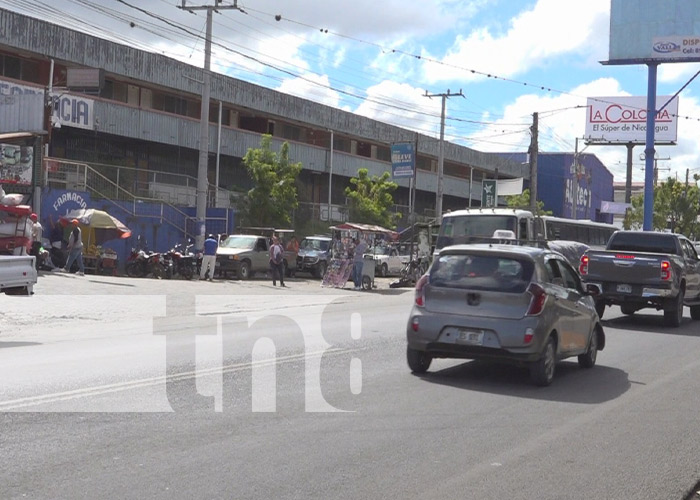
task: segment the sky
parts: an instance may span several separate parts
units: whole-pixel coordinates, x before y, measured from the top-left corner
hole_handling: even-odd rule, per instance
[[[533,113],[538,113],[539,152],[571,152],[577,150],[596,155],[620,183],[626,180],[626,146],[585,146],[584,139],[587,97],[646,96],[648,71],[645,65],[621,66],[603,65],[609,54],[610,0],[356,0],[352,2],[337,0],[237,0],[234,9],[220,9],[213,20],[212,70],[283,92],[420,132],[438,140],[440,133],[441,98],[437,94],[457,94],[446,99],[445,140],[486,152],[526,152],[530,144]],[[183,11],[182,0],[0,0],[0,6],[108,39],[178,59],[197,66],[204,65],[205,11]],[[676,146],[656,146],[660,180],[670,177],[685,181],[686,169],[700,175],[700,79],[688,82],[700,69],[700,63],[671,63],[659,65],[657,96],[679,94],[678,140]],[[644,181],[643,144],[633,149],[633,182]],[[185,1],[185,6],[212,5],[216,0]],[[234,6],[234,0],[218,0],[221,6]]]

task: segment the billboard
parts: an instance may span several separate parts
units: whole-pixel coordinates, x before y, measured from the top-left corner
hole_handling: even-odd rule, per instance
[[[0,144],[0,184],[30,185],[32,181],[34,154],[34,150],[32,146],[23,146],[12,144]]]
[[[414,174],[415,157],[414,150],[414,143],[410,142],[405,143],[397,143],[391,145],[392,177],[395,178],[412,178]]]
[[[609,51],[609,60],[604,64],[636,64],[655,61],[660,63],[667,62],[700,62],[700,8],[700,3],[696,0],[632,0],[611,0]]]
[[[628,97],[617,96],[613,97],[603,97],[589,98],[587,102],[587,108],[585,130],[585,143],[645,144],[646,133],[647,107],[646,97],[632,96]],[[655,144],[676,144],[677,138],[678,106],[678,96],[670,101],[671,96],[657,96],[657,108],[669,103],[657,115],[655,119]]]

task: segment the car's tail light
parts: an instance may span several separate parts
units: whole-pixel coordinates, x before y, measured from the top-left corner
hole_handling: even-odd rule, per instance
[[[531,316],[540,314],[543,310],[547,295],[545,290],[539,284],[531,283],[527,290],[532,296],[526,315]]]
[[[525,344],[529,344],[532,340],[534,337],[534,330],[531,328],[526,328],[523,340]]]
[[[429,279],[428,274],[425,274],[417,281],[415,291],[415,305],[419,307],[425,307],[425,301],[424,288],[428,283]]]
[[[636,258],[635,255],[631,254],[617,254],[616,253],[615,258],[620,259],[629,259],[633,260]]]
[[[589,258],[587,255],[583,255],[580,260],[579,271],[580,275],[583,276],[588,274],[588,268]]]
[[[665,281],[671,280],[672,272],[670,264],[670,261],[662,261],[661,264],[661,279]]]
[[[412,320],[411,326],[413,331],[416,332],[418,332],[419,328],[419,321],[418,317],[414,317]]]

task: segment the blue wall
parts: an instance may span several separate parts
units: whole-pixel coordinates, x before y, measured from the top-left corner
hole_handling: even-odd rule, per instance
[[[50,188],[43,188],[41,200],[41,223],[44,228],[44,239],[49,237],[51,226],[51,219],[55,222],[69,211],[76,209],[96,209],[105,211],[118,219],[133,232],[130,238],[105,242],[104,247],[116,250],[121,267],[131,252],[131,248],[136,246],[138,235],[145,239],[150,251],[165,252],[176,244],[185,242],[185,236],[183,232],[169,223],[166,219],[175,220],[178,213],[170,207],[155,203],[139,203],[135,210],[133,204],[129,202],[110,201],[105,199],[93,200],[88,192],[81,192]],[[208,208],[207,213],[206,233],[233,233],[234,223],[234,211],[229,209]],[[191,206],[177,209],[192,217],[196,216],[196,209]],[[190,222],[187,227],[189,234],[194,234],[194,223]],[[167,215],[168,209],[174,212]],[[165,218],[160,216],[165,213]]]
[[[538,199],[544,203],[544,209],[552,212],[554,216],[569,218],[573,218],[572,202],[573,194],[573,174],[571,170],[574,160],[574,153],[539,153],[537,158],[538,162]],[[594,154],[580,154],[579,163],[584,167],[585,173],[579,181],[579,197],[577,209],[577,218],[609,223],[613,221],[613,214],[600,214],[601,201],[613,201],[613,175]],[[515,161],[527,162],[527,153],[503,153],[503,155]],[[586,218],[586,203],[590,195],[590,207]],[[525,187],[529,187],[526,180]]]

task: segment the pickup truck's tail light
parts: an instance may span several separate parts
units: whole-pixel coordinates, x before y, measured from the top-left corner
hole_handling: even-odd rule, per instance
[[[589,258],[587,255],[583,255],[580,260],[579,271],[580,275],[583,276],[588,274],[588,268]]]
[[[661,278],[663,281],[667,281],[671,279],[672,273],[670,263],[669,261],[662,261],[661,264]]]
[[[532,296],[526,315],[531,316],[540,314],[543,310],[547,295],[545,290],[539,284],[531,283],[527,290]]]
[[[419,307],[425,307],[425,299],[424,288],[428,283],[429,279],[428,274],[425,274],[417,281],[415,291],[415,305]]]

